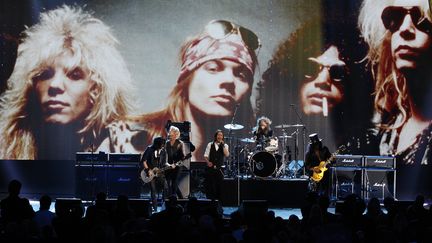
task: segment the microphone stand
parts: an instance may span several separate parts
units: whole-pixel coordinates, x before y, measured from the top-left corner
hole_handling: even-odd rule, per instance
[[[239,104],[236,104],[230,124],[231,125],[228,132],[228,136],[230,139],[229,143],[230,149],[230,150],[235,152],[235,150],[232,145],[233,145],[232,131],[233,130],[234,122],[238,107],[239,107]],[[232,170],[234,157],[235,155],[230,153],[230,159],[228,165],[229,176],[232,177],[233,175],[233,170]]]
[[[293,104],[289,105],[292,107],[296,115],[299,119],[299,120],[303,126],[302,142],[303,148],[303,178],[304,178],[306,173],[305,172],[305,165],[304,167],[305,159],[305,141],[306,131],[307,129],[305,124],[302,119],[302,118],[298,112],[295,105]],[[296,166],[298,166],[297,155],[298,151],[295,151],[296,163]],[[296,177],[297,172],[296,170],[294,177],[295,175]],[[295,150],[298,148],[296,146]],[[299,130],[295,131],[298,132],[298,131]],[[298,135],[297,133],[296,136]]]
[[[238,157],[237,159],[237,198],[238,206],[240,206],[240,162]],[[240,104],[236,104],[235,108],[231,121],[231,126],[229,130],[229,136],[231,136],[232,128],[234,126],[234,122],[237,111]],[[235,153],[235,149],[231,151],[234,151]],[[231,140],[232,142],[232,139]],[[231,144],[230,145],[231,147]],[[231,171],[231,168],[230,169]]]
[[[96,178],[95,171],[94,150],[94,146],[92,142],[91,147],[91,154],[90,158],[91,164],[91,171],[90,175],[91,181],[91,192],[92,204],[96,203],[95,202],[96,185],[95,184]]]

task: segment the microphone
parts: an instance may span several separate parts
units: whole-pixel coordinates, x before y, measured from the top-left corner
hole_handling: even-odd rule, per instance
[[[290,106],[294,106],[293,107],[297,105],[294,104],[290,104]]]

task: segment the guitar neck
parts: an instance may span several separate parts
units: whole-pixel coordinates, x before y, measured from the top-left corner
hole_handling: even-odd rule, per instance
[[[342,150],[346,147],[342,146],[340,148],[333,153],[332,154],[330,157],[330,158],[327,159],[325,163],[325,165],[327,165],[331,163],[331,161],[335,159],[336,155],[338,155],[340,152]]]

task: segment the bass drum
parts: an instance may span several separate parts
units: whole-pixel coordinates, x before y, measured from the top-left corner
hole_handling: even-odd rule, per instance
[[[271,153],[263,151],[262,151],[255,153],[251,158],[252,173],[256,176],[259,177],[267,177],[272,176],[275,172],[277,167],[277,163],[275,158]]]

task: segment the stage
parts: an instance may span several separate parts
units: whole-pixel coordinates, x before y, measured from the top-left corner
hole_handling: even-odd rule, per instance
[[[307,189],[308,180],[302,179],[276,179],[272,178],[266,179],[254,179],[256,178],[238,179],[235,178],[231,179],[224,179],[222,186],[222,196],[221,201],[223,206],[236,206],[244,200],[267,200],[269,207],[292,208],[297,208],[303,205]]]
[[[51,160],[41,161],[19,160],[0,160],[0,194],[3,198],[7,193],[7,186],[10,180],[17,179],[23,183],[21,195],[30,199],[38,200],[41,195],[47,194],[54,198],[79,198],[85,200],[93,200],[96,193],[102,191],[107,193],[108,197],[113,198],[123,194],[130,198],[141,199],[149,199],[149,186],[143,184],[139,178],[139,167],[137,163],[110,164],[106,163],[84,164],[77,165],[75,161],[66,160],[58,161]],[[303,179],[284,179],[268,178],[264,179],[247,177],[243,178],[225,178],[223,182],[221,202],[222,206],[237,206],[242,200],[266,200],[269,207],[296,208],[302,205],[307,189],[307,181]],[[192,196],[200,199],[205,197],[203,189],[203,178],[204,169],[203,164],[192,162],[189,170],[184,170],[180,179],[180,187],[185,198]]]

